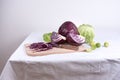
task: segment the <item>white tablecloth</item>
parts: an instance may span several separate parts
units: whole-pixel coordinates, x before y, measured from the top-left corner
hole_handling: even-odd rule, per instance
[[[65,54],[58,54],[43,56],[37,56],[35,57],[27,56],[25,52],[24,45],[26,43],[30,43],[35,42],[42,41],[42,34],[44,33],[36,32],[32,33],[18,48],[12,55],[9,59],[1,75],[0,80],[120,80],[120,41],[119,30],[115,30],[117,31],[110,31],[108,32],[103,34],[103,31],[101,34],[97,34],[95,40],[102,43],[102,42],[107,41],[111,44],[110,45],[108,48],[102,47],[93,51],[89,53],[84,52],[80,52]]]

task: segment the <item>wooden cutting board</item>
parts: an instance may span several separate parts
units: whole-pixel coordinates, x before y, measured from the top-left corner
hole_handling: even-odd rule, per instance
[[[66,44],[68,45],[60,45],[60,47],[59,48],[55,47],[54,47],[51,49],[45,51],[37,52],[33,49],[31,49],[29,48],[30,44],[25,44],[25,48],[27,55],[32,56],[41,56],[53,54],[63,54],[68,53],[81,52],[85,51],[86,49],[83,45],[79,46],[74,46]]]

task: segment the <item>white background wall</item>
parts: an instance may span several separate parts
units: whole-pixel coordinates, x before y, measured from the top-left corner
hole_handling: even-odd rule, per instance
[[[30,33],[34,31],[49,32],[57,29],[64,21],[68,20],[72,21],[78,26],[79,24],[86,23],[93,25],[95,27],[105,27],[109,29],[109,27],[111,27],[115,28],[120,26],[120,0],[0,0],[0,74],[7,60],[10,56],[16,49],[21,43]]]

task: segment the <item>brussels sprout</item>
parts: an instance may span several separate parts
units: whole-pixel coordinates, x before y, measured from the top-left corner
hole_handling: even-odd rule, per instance
[[[104,42],[104,47],[108,47],[109,45],[109,43],[108,42]]]
[[[96,47],[98,48],[102,46],[101,45],[100,43],[96,43]]]
[[[86,48],[86,52],[91,52],[92,50],[92,48],[88,48],[87,50]]]
[[[90,44],[94,39],[95,33],[94,34],[94,29],[91,25],[87,24],[83,24],[78,27],[78,32],[79,30],[80,35],[84,36],[86,40],[86,42]]]

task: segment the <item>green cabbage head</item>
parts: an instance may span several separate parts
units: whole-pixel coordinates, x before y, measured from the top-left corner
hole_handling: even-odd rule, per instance
[[[94,29],[91,25],[87,24],[83,24],[79,26],[78,29],[78,30],[80,34],[81,35],[85,37],[86,42],[90,44],[92,42],[93,42],[95,36]]]
[[[46,33],[44,34],[43,35],[43,40],[46,42],[51,42],[51,37],[52,33]]]

